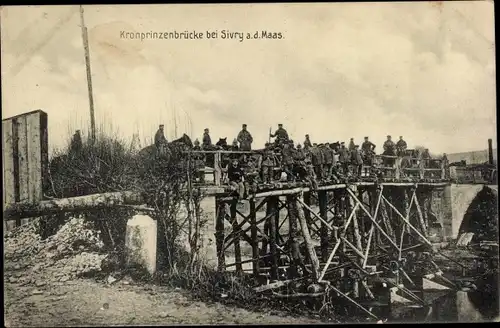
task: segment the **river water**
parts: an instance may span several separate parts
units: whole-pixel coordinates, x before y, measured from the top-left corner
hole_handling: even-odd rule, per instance
[[[423,307],[399,306],[393,306],[389,308],[381,308],[377,310],[379,318],[388,318],[388,322],[399,322],[403,323],[414,322],[483,322],[500,321],[499,312],[498,291],[496,295],[491,292],[477,291],[467,292],[463,291],[431,291],[419,296],[427,300],[433,299],[431,305]]]

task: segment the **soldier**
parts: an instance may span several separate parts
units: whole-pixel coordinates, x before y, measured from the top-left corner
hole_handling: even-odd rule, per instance
[[[422,151],[421,156],[421,162],[424,168],[425,167],[429,167],[431,157],[429,151],[430,150],[426,148]]]
[[[449,179],[449,163],[446,152],[445,154],[444,152],[442,159],[442,164],[441,162],[442,170],[443,168],[445,174],[444,175],[444,179]]]
[[[304,180],[305,176],[305,165],[306,155],[300,144],[298,144],[296,150],[295,148],[294,157],[294,172],[298,172],[299,176],[300,181]]]
[[[270,134],[270,137],[276,137],[275,142],[276,145],[283,145],[287,140],[288,142],[289,138],[287,131],[283,128],[283,124],[278,124],[278,128],[274,134]]]
[[[257,160],[255,157],[251,156],[245,168],[245,179],[244,183],[247,193],[255,187],[259,180],[259,173]]]
[[[308,157],[305,161],[306,175],[306,179],[310,184],[312,186],[313,190],[316,190],[318,187],[317,179],[314,168],[310,159]]]
[[[329,143],[326,143],[324,147],[321,148],[323,148],[324,166],[324,170],[326,177],[327,180],[330,180],[331,177],[333,172],[334,156],[334,150],[331,148]]]
[[[354,148],[355,147],[354,138],[350,138],[350,140],[348,148],[349,151],[352,151]]]
[[[262,163],[262,178],[265,183],[272,183],[273,179],[274,172],[274,168],[276,165],[274,157],[274,154],[271,149],[266,148],[264,152]]]
[[[79,156],[81,153],[83,146],[83,144],[81,136],[81,132],[80,130],[76,130],[75,133],[72,138],[70,148],[70,153],[74,156]]]
[[[287,142],[285,142],[284,145],[282,152],[282,167],[284,171],[287,175],[287,181],[292,181],[293,179],[293,153],[294,155],[293,143]]]
[[[304,146],[304,150],[307,150],[311,148],[312,146],[310,139],[309,134],[306,134],[305,137]]]
[[[370,142],[368,137],[363,138],[365,140],[362,145],[361,148],[363,161],[365,165],[372,166],[373,161],[373,157],[375,154],[375,150],[376,146],[371,141]]]
[[[347,176],[349,172],[349,159],[350,161],[348,149],[345,146],[345,142],[341,142],[341,145],[339,151],[339,159],[340,165],[342,169],[342,173]]]
[[[161,124],[155,135],[155,145],[159,156],[161,157],[165,156],[166,152],[166,148],[167,140],[164,134],[164,126],[165,125]]]
[[[322,180],[324,177],[323,170],[324,160],[322,152],[316,143],[315,144],[314,142],[311,150],[311,154],[312,164],[313,166],[318,180]]]
[[[404,155],[407,148],[407,143],[403,140],[403,136],[400,136],[398,141],[396,144],[397,156],[402,156]]]
[[[253,138],[251,134],[247,130],[247,124],[242,124],[242,129],[239,133],[237,137],[237,141],[238,141],[240,145],[240,149],[243,151],[250,151],[251,149],[251,145],[253,142]]]
[[[202,184],[204,181],[204,174],[203,170],[205,166],[205,155],[202,153],[194,153],[193,157],[194,163],[194,167],[196,171],[196,176],[200,181]],[[200,143],[198,139],[196,139],[194,143],[193,151],[201,151]]]
[[[358,177],[361,177],[363,162],[360,151],[359,150],[359,145],[355,145],[353,150],[351,153],[351,162],[355,168],[355,175],[356,173]]]
[[[209,129],[207,128],[205,128],[202,140],[202,149],[206,150],[212,148],[213,146],[211,140],[211,138],[209,134]]]
[[[383,145],[384,152],[383,155],[390,156],[395,156],[395,145],[393,141],[392,140],[390,135],[388,135],[386,140]],[[394,164],[394,159],[392,158],[384,158],[384,165],[387,166],[393,166]]]
[[[239,150],[238,143],[237,139],[234,139],[230,150],[233,151],[237,151]]]
[[[244,198],[245,192],[244,177],[244,173],[240,165],[239,164],[238,160],[234,159],[233,159],[228,169],[228,178],[230,186],[236,190],[237,191],[237,195],[239,199]]]

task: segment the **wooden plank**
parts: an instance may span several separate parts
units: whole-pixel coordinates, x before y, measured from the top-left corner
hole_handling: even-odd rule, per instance
[[[13,142],[12,131],[12,120],[8,120],[6,121],[2,121],[2,154],[3,176],[3,195],[4,209],[7,204],[11,204],[15,202],[15,189],[14,182],[15,184],[14,169]]]
[[[22,116],[17,119],[18,129],[17,127],[18,137],[18,154],[19,176],[19,202],[29,202],[29,178],[28,155],[28,141],[27,124],[27,120],[26,116]]]
[[[27,123],[27,145],[28,153],[27,153],[29,181],[28,198],[30,202],[34,202],[41,201],[43,196],[42,175],[42,154],[41,145],[42,147],[41,138],[41,122],[39,113],[35,113],[26,117]]]

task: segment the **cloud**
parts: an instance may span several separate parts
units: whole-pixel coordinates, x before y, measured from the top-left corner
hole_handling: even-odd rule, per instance
[[[443,2],[441,6],[419,3],[285,4],[240,5],[92,6],[86,8],[86,21],[89,33],[97,121],[127,137],[139,131],[142,140],[152,137],[159,122],[166,123],[169,138],[185,131],[200,139],[204,127],[211,128],[213,139],[236,136],[243,122],[248,124],[256,144],[267,142],[269,129],[282,122],[296,141],[303,141],[304,134],[309,133],[313,141],[346,140],[353,136],[359,143],[366,134],[380,146],[387,134],[404,135],[410,145],[423,144],[435,152],[455,152],[485,148],[486,139],[496,137],[496,121],[493,6],[486,2]],[[11,7],[2,10],[2,73],[4,117],[41,107],[49,113],[50,142],[54,145],[61,143],[66,133],[57,128],[67,119],[84,130],[88,125],[88,101],[85,70],[78,15],[73,15],[32,57],[17,74],[8,68],[18,65],[20,59],[28,57],[39,41],[69,14],[71,7]],[[172,31],[177,30],[254,32],[263,30],[283,32],[284,40],[133,40],[120,38],[120,32]],[[21,25],[21,14],[28,15]]]

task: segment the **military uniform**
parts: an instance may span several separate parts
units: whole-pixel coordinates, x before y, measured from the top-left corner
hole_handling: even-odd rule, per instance
[[[245,186],[243,182],[244,178],[244,172],[239,164],[235,166],[231,163],[228,168],[228,177],[229,183],[237,192],[239,198],[243,198],[245,193]]]
[[[391,139],[390,141],[390,136],[388,136],[388,140],[385,141],[383,145],[384,152],[383,155],[390,156],[395,156],[395,145],[393,141]],[[384,162],[386,166],[393,166],[395,161],[394,160],[393,158],[384,158]]]
[[[324,165],[324,170],[327,179],[330,179],[332,175],[333,171],[334,159],[334,151],[332,148],[331,149],[329,144],[327,144],[323,147],[323,155],[325,164]]]
[[[194,168],[196,172],[196,176],[200,181],[202,184],[204,181],[204,172],[202,171],[205,167],[205,160],[206,162],[205,155],[202,153],[194,153],[192,158],[194,163]],[[195,141],[195,145],[193,148],[194,151],[200,151],[202,150],[200,146],[199,147],[199,142]]]
[[[208,149],[212,147],[211,137],[210,136],[208,130],[205,130],[204,135],[203,133],[202,144],[202,149]]]
[[[159,157],[164,157],[166,154],[166,148],[167,140],[165,137],[164,132],[162,126],[160,126],[155,135],[155,144]]]
[[[276,165],[274,157],[274,153],[271,150],[267,149],[266,150],[264,154],[261,166],[262,168],[262,178],[265,183],[272,183],[274,174],[274,168]]]
[[[306,135],[305,138],[305,140],[303,144],[304,144],[304,149],[307,150],[311,148],[312,146],[309,136],[310,135]]]
[[[340,149],[339,150],[339,161],[344,175],[348,175],[349,171],[349,160],[350,160],[349,156],[349,152],[347,148],[346,148],[344,144],[342,144]]]
[[[396,144],[397,155],[399,156],[403,156],[407,148],[407,144],[401,137]]]
[[[306,154],[305,152],[299,144],[295,150],[294,155],[294,171],[298,173],[300,181],[305,179],[305,166]]]
[[[355,173],[359,176],[361,176],[362,170],[363,162],[360,151],[359,150],[359,146],[357,145],[355,145],[355,147],[351,153],[351,162],[355,168]]]
[[[279,127],[274,134],[271,134],[270,137],[276,137],[275,142],[276,145],[282,145],[288,141],[289,139],[289,137],[287,132],[280,124]]]
[[[293,162],[294,164],[293,158],[294,150],[290,144],[289,143],[285,143],[282,152],[282,164],[284,172],[287,174],[287,180],[292,182],[293,178]]]
[[[323,154],[321,150],[318,146],[314,145],[312,146],[311,153],[312,165],[313,165],[316,175],[317,179],[321,180],[324,178],[323,169],[324,161]]]
[[[240,149],[243,151],[250,151],[251,149],[251,145],[253,142],[253,138],[251,134],[246,130],[246,125],[243,125],[243,128],[239,133],[237,137],[237,141],[238,141],[240,145]]]

